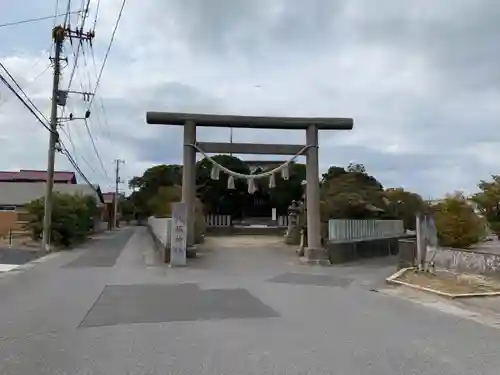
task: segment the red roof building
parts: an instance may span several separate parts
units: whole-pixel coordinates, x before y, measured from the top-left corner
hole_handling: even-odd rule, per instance
[[[46,182],[47,178],[47,172],[40,170],[20,170],[19,172],[11,171],[0,171],[0,182]],[[61,184],[77,184],[76,176],[74,172],[64,171],[56,171],[54,174],[54,183]]]
[[[12,181],[19,172],[1,171],[0,172],[0,181],[5,182],[7,182]]]
[[[105,203],[113,203],[114,201],[114,199],[115,193],[113,192],[102,193],[103,197],[103,199]]]

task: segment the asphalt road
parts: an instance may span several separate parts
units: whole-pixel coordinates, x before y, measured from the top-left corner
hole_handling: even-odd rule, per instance
[[[0,247],[0,264],[22,265],[38,258],[44,254],[39,251],[33,251],[22,249],[11,248],[5,247]]]
[[[376,375],[399,374],[454,375],[458,374],[497,375],[500,367],[500,330],[374,291],[392,267],[379,262],[325,268],[300,265],[293,256],[278,247],[238,248],[221,246],[193,260],[187,268],[145,267],[142,256],[150,250],[151,242],[144,228],[135,228],[109,234],[87,245],[86,249],[58,254],[28,270],[0,279],[0,374],[260,374],[371,374]]]

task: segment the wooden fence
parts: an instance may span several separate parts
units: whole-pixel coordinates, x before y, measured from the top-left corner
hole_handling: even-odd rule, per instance
[[[234,224],[232,224],[231,216],[228,215],[209,214],[205,216],[205,221],[207,228],[222,227],[230,227]],[[281,227],[288,227],[288,215],[279,215],[274,223],[276,224],[269,224],[269,226],[275,225]]]
[[[393,238],[403,236],[405,232],[404,226],[402,220],[378,220],[374,219],[364,220],[338,219],[330,219],[328,223],[328,230],[329,242],[354,242],[379,239]]]
[[[222,215],[210,214],[205,216],[205,220],[206,226],[207,228],[222,227],[231,227],[232,223],[231,222],[231,216],[229,215]]]

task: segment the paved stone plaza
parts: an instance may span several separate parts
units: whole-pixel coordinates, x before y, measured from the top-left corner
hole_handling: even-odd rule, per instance
[[[384,279],[395,269],[386,259],[344,266],[326,267],[301,265],[291,250],[276,243],[267,247],[265,239],[244,240],[232,239],[231,246],[208,241],[214,249],[204,251],[185,268],[171,268],[153,263],[152,240],[144,227],[130,227],[100,236],[76,251],[51,255],[35,265],[4,274],[0,279],[0,374],[120,374],[372,374],[376,375],[399,374],[498,374],[500,331],[486,325],[384,293]]]

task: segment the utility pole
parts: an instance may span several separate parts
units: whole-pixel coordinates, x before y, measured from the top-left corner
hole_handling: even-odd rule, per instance
[[[48,156],[47,174],[46,189],[44,207],[44,217],[42,243],[42,250],[46,252],[50,251],[51,218],[52,210],[52,204],[54,177],[54,170],[56,146],[58,139],[57,125],[59,85],[60,80],[61,60],[61,53],[63,44],[65,37],[65,29],[61,26],[55,26],[52,32],[52,37],[54,41],[55,49],[55,55],[53,60],[54,68],[50,123],[50,132]]]
[[[44,206],[44,215],[42,241],[42,251],[49,252],[50,248],[52,216],[53,194],[55,159],[55,154],[59,140],[59,136],[57,128],[58,124],[58,106],[64,106],[66,101],[67,94],[59,89],[61,70],[61,61],[66,59],[61,57],[64,42],[67,37],[77,39],[79,42],[85,40],[90,41],[95,37],[92,31],[85,33],[80,29],[74,30],[58,25],[52,29],[52,38],[54,42],[55,51],[54,58],[51,58],[54,68],[51,105],[49,146],[48,155],[46,188]],[[86,118],[90,114],[87,110]]]
[[[230,131],[230,144],[234,143],[233,142],[233,129],[231,126]],[[231,151],[230,156],[232,156],[232,152]]]
[[[115,162],[116,163],[116,167],[115,172],[116,172],[115,179],[115,185],[114,206],[114,225],[116,228],[119,226],[118,213],[118,199],[119,187],[119,183],[121,183],[119,172],[120,168],[120,164],[124,164],[125,162],[124,160],[116,159]]]

